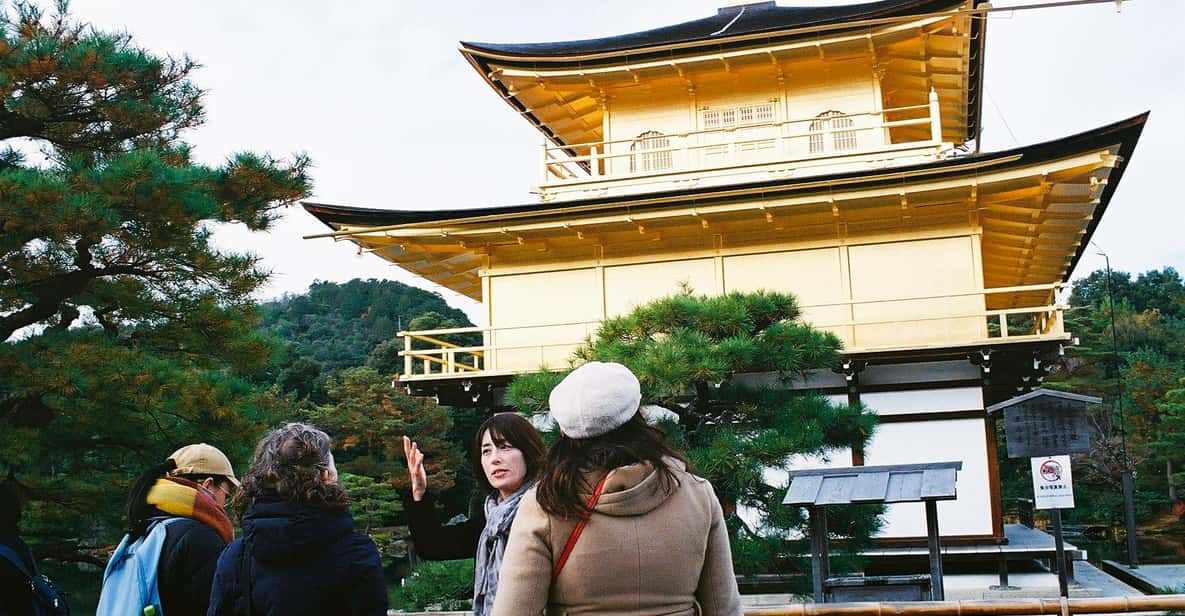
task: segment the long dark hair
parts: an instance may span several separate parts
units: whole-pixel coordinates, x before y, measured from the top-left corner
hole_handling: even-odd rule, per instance
[[[279,497],[288,501],[330,511],[347,511],[350,503],[347,491],[339,482],[323,483],[321,473],[329,468],[331,457],[331,439],[327,434],[314,426],[302,423],[290,423],[265,435],[256,447],[251,465],[241,481],[242,485],[234,499],[235,510],[239,520],[250,504],[265,494]]]
[[[146,529],[149,518],[160,514],[159,510],[147,503],[147,495],[157,481],[167,476],[169,472],[177,468],[176,462],[171,458],[162,463],[151,467],[145,471],[133,482],[126,505],[127,532],[134,537],[141,535]]]
[[[684,455],[670,447],[661,431],[648,425],[640,413],[636,413],[630,420],[620,427],[603,435],[584,439],[573,439],[562,435],[548,450],[545,469],[537,489],[537,500],[543,510],[552,515],[564,518],[577,518],[584,512],[586,504],[580,495],[581,488],[588,489],[584,479],[585,473],[607,472],[618,467],[645,462],[650,463],[660,475],[655,490],[670,491],[680,483],[670,464],[670,459],[680,460],[685,465],[689,462]]]
[[[484,435],[488,431],[494,444],[499,447],[508,444],[522,452],[526,468],[524,483],[537,479],[543,466],[545,454],[545,447],[538,432],[532,424],[524,418],[512,412],[503,412],[492,415],[483,422],[475,434],[472,449],[471,462],[474,475],[478,485],[486,492],[492,492],[493,488],[485,475],[481,462],[481,446]]]

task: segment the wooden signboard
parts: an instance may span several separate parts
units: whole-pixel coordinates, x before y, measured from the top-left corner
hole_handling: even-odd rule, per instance
[[[989,414],[1003,409],[1008,457],[1013,458],[1028,458],[1089,452],[1090,447],[1090,434],[1086,415],[1088,403],[1102,401],[1098,398],[1047,390],[1037,390],[987,408]]]

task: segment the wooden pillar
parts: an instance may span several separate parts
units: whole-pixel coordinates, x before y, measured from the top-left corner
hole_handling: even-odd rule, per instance
[[[937,502],[932,500],[926,500],[925,505],[931,581],[931,599],[935,601],[944,601],[944,596],[942,560],[937,514]]]
[[[931,125],[931,139],[936,144],[942,144],[942,126],[940,114],[940,107],[939,98],[937,92],[932,88],[929,95],[929,110]]]
[[[859,380],[860,371],[864,366],[853,363],[845,365],[845,378],[847,382],[847,399],[849,406],[855,407],[861,404]],[[860,443],[851,449],[852,466],[865,466],[864,458],[865,454],[863,443]]]
[[[1001,588],[1005,588],[1009,587],[1009,583],[1008,560],[1005,552],[1001,551],[998,556],[997,567],[998,567],[999,585]]]
[[[827,525],[824,507],[809,507],[812,570],[812,576],[813,596],[815,603],[823,603],[825,599],[825,593],[824,582],[829,576]]]
[[[412,338],[404,331],[404,376],[409,376],[413,374],[413,357],[411,353],[412,351]]]

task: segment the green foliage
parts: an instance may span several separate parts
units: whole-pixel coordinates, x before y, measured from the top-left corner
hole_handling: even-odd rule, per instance
[[[607,320],[593,337],[576,352],[576,361],[617,361],[630,367],[642,384],[643,404],[655,404],[671,410],[681,417],[671,440],[688,454],[695,471],[711,481],[725,510],[738,571],[771,572],[802,570],[785,540],[805,530],[804,520],[779,504],[785,487],[768,484],[763,469],[786,466],[791,456],[865,445],[875,425],[875,415],[862,408],[833,404],[815,393],[792,393],[785,388],[791,379],[813,369],[825,369],[838,365],[839,339],[802,323],[794,297],[775,292],[735,293],[715,297],[695,296],[686,288],[682,293],[638,307],[631,314]],[[548,393],[566,373],[544,370],[538,373],[517,376],[508,389],[507,397],[522,413],[546,413]],[[861,510],[853,520],[833,527],[837,535],[852,533],[846,545],[852,555],[867,544],[877,525],[875,511]],[[740,506],[760,513],[761,521],[755,528],[748,527],[735,513]],[[765,372],[775,383],[747,376]]]
[[[381,527],[394,525],[397,516],[403,509],[396,488],[389,483],[377,481],[370,477],[341,472],[340,481],[347,490],[351,498],[351,511],[357,527],[368,534]]]
[[[403,348],[403,339],[395,337],[400,329],[427,329],[437,327],[463,327],[471,325],[463,312],[451,307],[437,294],[393,281],[365,280],[356,279],[345,283],[314,282],[306,294],[291,296],[262,305],[263,331],[290,343],[290,363],[302,358],[318,363],[322,369],[321,379],[342,369],[366,365],[386,376],[402,371],[402,359],[397,355]],[[286,371],[290,365],[280,366]]]
[[[1130,303],[1136,314],[1153,309],[1170,318],[1185,318],[1185,283],[1175,268],[1166,267],[1161,270],[1152,270],[1138,275],[1134,281],[1128,272],[1113,271],[1110,282],[1112,292],[1116,298],[1122,298]],[[1107,282],[1107,270],[1095,270],[1083,278],[1074,281],[1070,304],[1076,306],[1102,305],[1108,301]]]
[[[1100,269],[1075,282],[1066,327],[1080,339],[1080,345],[1070,348],[1060,369],[1047,380],[1050,387],[1101,396],[1105,403],[1090,407],[1090,423],[1094,429],[1091,452],[1075,458],[1075,482],[1080,504],[1071,515],[1071,520],[1121,523],[1123,510],[1120,489],[1125,454],[1135,470],[1137,514],[1144,515],[1173,499],[1181,478],[1173,479],[1185,465],[1185,451],[1176,445],[1183,426],[1176,424],[1171,391],[1178,387],[1185,372],[1185,287],[1177,270],[1168,267],[1133,276],[1125,272],[1111,272],[1109,295],[1107,272]],[[1030,493],[1027,468],[1023,474],[1016,473],[1014,490],[1005,482],[1004,492]]]
[[[476,480],[468,464],[463,464],[457,468],[452,488],[438,491],[438,501],[449,516],[461,513],[471,516],[473,507],[480,507],[484,501],[479,492]],[[446,442],[453,444],[462,458],[468,462],[472,454],[472,446],[477,430],[487,417],[481,409],[448,407],[447,411],[452,424],[445,438]]]
[[[403,580],[403,586],[397,589],[393,598],[393,607],[397,609],[410,610],[424,610],[430,608],[444,610],[465,610],[471,608],[474,585],[474,561],[470,559],[451,561],[424,562],[418,566],[412,576]]]
[[[1150,445],[1153,450],[1173,465],[1169,478],[1170,484],[1176,486],[1180,489],[1185,488],[1185,376],[1176,383],[1174,388],[1168,390],[1161,401],[1157,404],[1160,415],[1160,425]]]
[[[252,254],[216,249],[211,242],[211,223],[241,223],[254,230],[268,229],[283,205],[309,194],[308,160],[301,155],[286,163],[261,154],[237,153],[217,166],[197,163],[179,134],[202,123],[201,90],[189,79],[193,61],[158,56],[135,45],[130,35],[106,33],[72,21],[62,6],[50,16],[29,3],[0,5],[0,318],[0,474],[12,473],[33,497],[25,529],[43,555],[102,563],[89,548],[111,544],[118,536],[121,505],[131,478],[181,445],[196,441],[214,442],[242,469],[257,433],[284,413],[279,400],[253,382],[275,349],[272,341],[258,334],[252,295],[268,276]],[[41,151],[37,163],[28,162],[23,153]]]
[[[412,398],[392,388],[390,380],[370,368],[352,368],[341,372],[327,383],[329,403],[309,412],[310,420],[328,431],[334,437],[337,450],[337,465],[345,472],[370,477],[399,488],[407,488],[409,484],[401,437],[407,435],[418,442],[426,457],[425,462],[430,488],[435,491],[446,490],[453,485],[455,474],[463,464],[463,457],[456,446],[446,438],[452,426],[452,421],[446,409],[424,399]]]

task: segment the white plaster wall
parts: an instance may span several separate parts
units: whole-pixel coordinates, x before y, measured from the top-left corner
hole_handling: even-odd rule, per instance
[[[888,423],[879,425],[865,453],[865,465],[881,465],[962,460],[964,466],[957,476],[958,499],[938,503],[939,530],[942,535],[989,535],[993,531],[985,427],[984,420],[973,418],[917,422]],[[883,538],[904,537],[924,537],[926,533],[924,506],[918,503],[888,505],[885,515],[885,524],[879,536]]]
[[[935,389],[861,393],[861,401],[880,415],[890,415],[933,412],[975,410],[983,409],[982,389],[978,387],[960,387]]]

